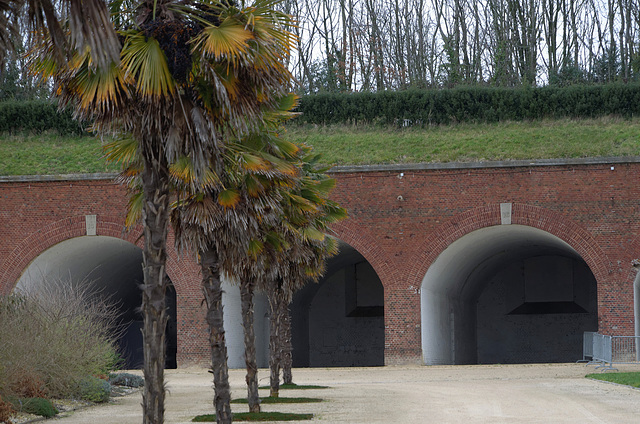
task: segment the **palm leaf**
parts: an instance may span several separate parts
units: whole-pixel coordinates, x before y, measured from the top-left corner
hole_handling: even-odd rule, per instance
[[[327,195],[335,188],[336,184],[336,180],[332,178],[328,178],[316,182],[314,188],[320,192],[322,194],[326,196]]]
[[[142,213],[144,201],[144,195],[141,189],[131,195],[129,199],[127,212],[125,220],[125,225],[128,229],[132,227],[141,221],[142,217]]]
[[[258,256],[258,255],[264,251],[264,242],[263,244],[260,240],[256,240],[254,239],[249,242],[248,247],[248,254],[255,260]]]
[[[305,238],[322,242],[325,238],[325,234],[322,232],[313,227],[306,227],[302,229],[302,233]]]
[[[205,28],[201,33],[194,41],[194,50],[202,51],[206,57],[216,60],[225,59],[232,63],[236,63],[238,59],[239,54],[247,52],[248,46],[247,42],[253,38],[253,34],[245,28],[245,26],[231,18],[227,17],[219,26],[211,25]]]
[[[240,192],[234,189],[224,189],[219,193],[218,198],[218,203],[225,207],[229,207],[234,208],[239,202],[241,198]]]
[[[122,50],[122,66],[126,73],[125,75],[133,77],[135,79],[138,92],[144,97],[164,97],[174,93],[175,89],[175,83],[168,68],[167,61],[165,56],[157,40],[151,37],[145,37],[144,34],[130,31],[128,34],[125,44]]]
[[[119,137],[103,146],[104,157],[109,162],[113,162],[122,164],[123,168],[135,161],[139,158],[138,154],[139,154],[138,148],[139,144],[133,137]]]

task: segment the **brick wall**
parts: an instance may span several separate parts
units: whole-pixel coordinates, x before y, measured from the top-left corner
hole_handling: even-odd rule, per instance
[[[588,264],[598,283],[598,316],[600,330],[608,334],[629,335],[633,333],[633,283],[635,274],[630,260],[640,257],[639,185],[640,163],[637,159],[623,161],[615,159],[551,164],[529,163],[399,166],[335,170],[338,186],[333,197],[348,209],[351,218],[334,226],[335,235],[355,248],[369,261],[380,277],[385,289],[385,364],[418,363],[421,357],[419,289],[428,267],[451,242],[477,229],[501,224],[500,203],[512,203],[512,223],[536,227],[557,236],[573,247]],[[7,178],[0,180],[0,293],[9,293],[25,267],[44,250],[61,241],[86,234],[84,215],[97,215],[97,234],[118,237],[139,245],[140,228],[125,233],[123,226],[127,192],[109,179],[26,181]],[[178,303],[178,360],[181,366],[206,360],[208,352],[197,265],[188,257],[178,258],[170,246],[169,275],[176,287]]]

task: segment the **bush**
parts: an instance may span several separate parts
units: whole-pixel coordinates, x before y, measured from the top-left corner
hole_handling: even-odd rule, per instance
[[[82,124],[73,119],[70,110],[59,111],[57,104],[49,101],[39,100],[31,101],[4,101],[0,102],[0,132],[13,133],[24,132],[35,133],[39,133],[47,131],[54,131],[62,135],[73,134],[79,135],[85,133]]]
[[[99,378],[91,376],[87,376],[80,381],[78,387],[78,392],[81,399],[93,402],[100,403],[108,401],[111,393],[111,386],[109,382]]]
[[[117,374],[111,374],[109,377],[109,382],[113,385],[135,388],[144,387],[144,378],[140,376],[128,373],[119,373]]]
[[[630,117],[640,115],[640,84],[609,84],[605,85],[573,85],[566,87],[531,87],[507,88],[480,86],[463,86],[451,89],[410,90],[390,92],[366,93],[326,93],[303,96],[297,109],[302,115],[294,121],[303,124],[376,124],[404,126],[409,125],[445,125],[464,122],[478,123],[485,122],[533,120],[545,118],[591,118],[611,115]]]
[[[0,396],[0,423],[12,424],[11,423],[11,417],[14,411],[14,409],[11,403],[7,402],[5,402]]]
[[[58,411],[50,400],[38,397],[33,398],[23,398],[13,402],[15,409],[24,412],[49,418],[55,416],[58,412]]]
[[[117,338],[115,323],[117,318],[116,309],[78,284],[48,281],[39,291],[18,295],[0,296],[0,395],[4,397],[12,396],[17,397],[63,397],[77,394],[78,382],[88,375],[106,375],[117,367],[119,358],[115,342]]]

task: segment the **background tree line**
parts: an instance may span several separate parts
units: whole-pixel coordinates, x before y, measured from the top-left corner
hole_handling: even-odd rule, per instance
[[[481,84],[504,87],[600,83],[637,80],[640,69],[639,44],[640,0],[331,0],[286,0],[287,11],[298,18],[298,26],[293,29],[298,37],[298,52],[290,63],[302,93],[398,90],[410,88],[434,88]]]

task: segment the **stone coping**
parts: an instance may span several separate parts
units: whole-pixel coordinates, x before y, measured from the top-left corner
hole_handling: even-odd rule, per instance
[[[329,173],[382,172],[387,171],[399,172],[404,171],[435,170],[466,169],[501,168],[530,167],[585,165],[602,165],[632,163],[640,163],[640,156],[630,156],[626,157],[606,157],[584,158],[546,159],[524,160],[488,161],[468,162],[423,163],[365,165],[345,166],[336,166],[330,169]]]
[[[464,162],[427,163],[387,164],[367,165],[335,166],[327,173],[331,174],[377,172],[400,172],[409,171],[432,170],[473,169],[531,167],[585,165],[603,165],[633,163],[640,163],[640,156],[629,156],[627,157],[606,157],[551,159],[519,160],[491,161]],[[15,182],[31,182],[112,180],[117,177],[118,173],[87,173],[81,174],[39,175],[13,176],[0,176],[0,183]]]

